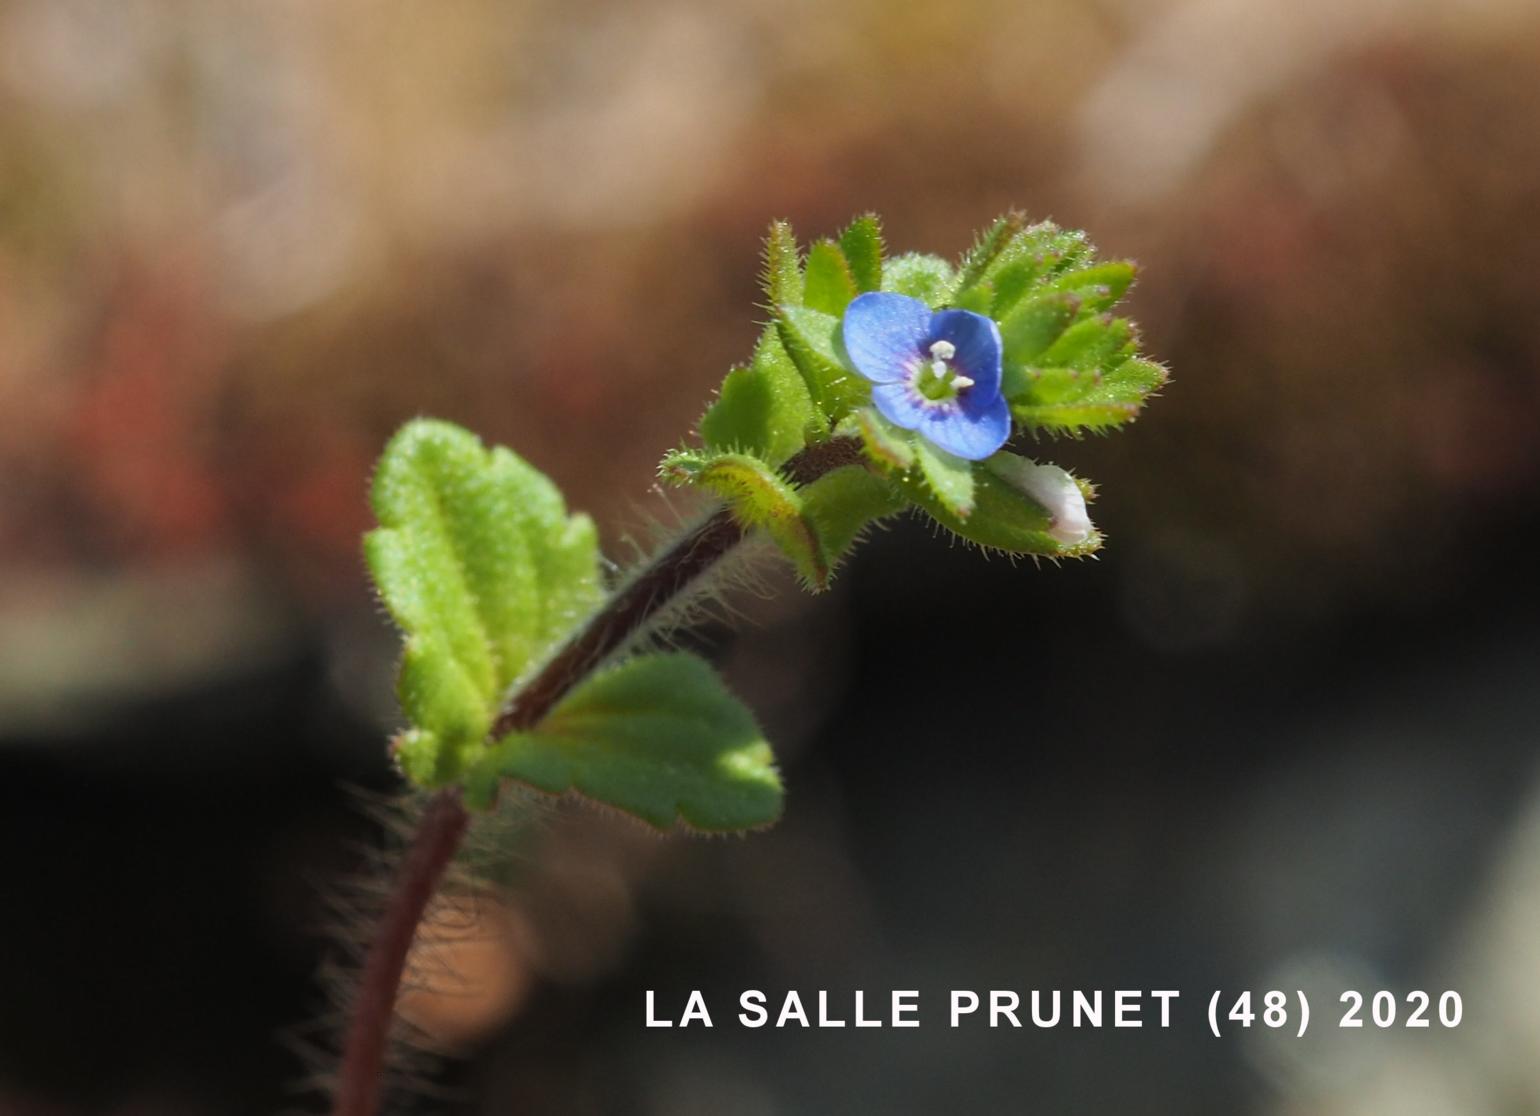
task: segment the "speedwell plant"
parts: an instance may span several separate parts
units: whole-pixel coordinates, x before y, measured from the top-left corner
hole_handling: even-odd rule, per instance
[[[486,448],[471,432],[441,421],[413,420],[389,442],[374,480],[372,502],[379,526],[365,538],[366,559],[382,600],[405,636],[398,692],[407,727],[391,745],[405,779],[431,795],[361,975],[339,1083],[338,1116],[373,1116],[394,997],[417,924],[473,813],[491,809],[506,783],[600,802],[660,829],[736,832],[768,826],[782,811],[783,786],[756,721],[702,658],[656,648],[647,637],[748,535],[767,535],[810,591],[823,591],[869,526],[906,512],[927,516],[956,537],[992,551],[1057,558],[1091,555],[1103,542],[1087,513],[1092,486],[1028,452],[1043,436],[1109,431],[1131,422],[1167,376],[1162,366],[1139,355],[1135,326],[1112,312],[1135,279],[1131,262],[1098,260],[1085,235],[1008,215],[995,222],[957,263],[917,252],[886,257],[878,221],[869,215],[802,254],[785,222],[770,226],[764,276],[770,319],[748,363],[729,372],[690,444],[666,454],[659,469],[666,483],[702,490],[716,506],[650,559],[614,584],[606,575],[593,522],[568,510],[554,483],[507,448]]]

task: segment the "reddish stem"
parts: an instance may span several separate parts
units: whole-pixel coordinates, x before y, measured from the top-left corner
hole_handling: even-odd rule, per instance
[[[339,1082],[333,1110],[335,1116],[375,1116],[381,1091],[386,1050],[394,1014],[394,1006],[411,945],[429,903],[457,849],[470,818],[461,803],[459,788],[449,788],[434,795],[420,820],[365,963],[343,1052]]]

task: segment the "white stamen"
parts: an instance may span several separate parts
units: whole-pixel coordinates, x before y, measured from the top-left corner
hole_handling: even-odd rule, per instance
[[[970,378],[959,374],[949,380],[954,375],[948,363],[955,357],[957,347],[951,342],[943,339],[935,341],[930,347],[931,361],[931,371],[935,378],[945,384],[949,382],[957,389],[971,387],[974,381]]]
[[[953,386],[959,390],[971,387],[976,383],[972,378],[961,374],[955,374],[952,382]]]

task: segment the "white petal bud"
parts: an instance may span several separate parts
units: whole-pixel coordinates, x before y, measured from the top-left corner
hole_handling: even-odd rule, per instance
[[[1000,454],[990,460],[990,468],[998,476],[1030,497],[1044,508],[1050,516],[1049,535],[1061,544],[1072,545],[1083,542],[1091,535],[1092,527],[1082,491],[1069,473],[1056,465],[1039,465],[1027,459],[1007,454]]]

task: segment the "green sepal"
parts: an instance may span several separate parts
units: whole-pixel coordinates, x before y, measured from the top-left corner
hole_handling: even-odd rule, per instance
[[[885,261],[883,274],[882,290],[919,299],[934,307],[941,303],[955,282],[954,269],[948,261],[938,256],[919,253],[905,253]]]
[[[839,245],[829,240],[821,240],[811,246],[806,260],[803,283],[803,304],[808,308],[839,317],[857,293],[857,285],[850,266]]]
[[[886,479],[861,465],[851,465],[836,468],[800,490],[805,517],[812,523],[823,554],[825,568],[831,572],[835,570],[868,526],[903,509],[907,502],[900,491]]]
[[[730,370],[714,403],[699,422],[699,432],[707,448],[719,452],[740,451],[753,454],[778,467],[805,446],[810,436],[820,433],[825,426],[814,408],[804,380],[782,346],[775,329],[767,328],[761,336],[750,366]]]
[[[942,507],[957,519],[968,519],[974,511],[976,496],[973,464],[934,445],[922,437],[916,437],[912,443],[920,476],[924,487]]]
[[[914,436],[888,420],[872,407],[864,407],[851,412],[836,430],[837,434],[859,438],[867,458],[884,470],[901,473],[911,468],[915,463]]]
[[[884,248],[879,220],[875,214],[866,214],[854,221],[840,236],[839,243],[858,291],[863,293],[882,289]]]
[[[771,222],[765,245],[762,284],[771,307],[787,304],[800,305],[803,300],[803,280],[798,246],[791,225],[782,219]]]
[[[713,669],[692,654],[648,654],[589,677],[563,698],[535,728],[503,737],[467,781],[467,803],[485,809],[494,798],[499,779],[511,779],[549,794],[573,793],[629,814],[662,831],[680,825],[703,832],[736,832],[769,826],[781,815],[783,792],[769,745],[748,710],[727,691]]]
[[[841,323],[838,317],[811,308],[783,305],[778,308],[777,323],[779,334],[787,352],[802,375],[812,401],[823,416],[833,425],[853,408],[866,402],[869,395],[867,383],[846,367],[839,354],[840,347],[839,334]]]
[[[1050,535],[1051,517],[1044,508],[1000,476],[987,464],[974,474],[974,509],[966,519],[957,516],[922,485],[912,484],[909,489],[912,498],[939,524],[960,538],[991,550],[1009,553],[1053,557],[1079,557],[1095,552],[1101,546],[1102,536],[1095,531],[1084,541],[1069,545],[1061,543]],[[996,457],[1014,456],[1003,452]]]
[[[750,528],[763,528],[787,557],[808,586],[818,591],[827,588],[830,572],[813,523],[804,515],[803,498],[799,490],[762,460],[746,454],[728,453],[712,454],[680,450],[666,456],[659,471],[671,483],[701,487],[727,502],[740,522]]]
[[[383,602],[407,638],[397,688],[403,710],[417,731],[408,734],[409,775],[425,786],[450,782],[481,747],[506,689],[596,606],[601,594],[596,531],[587,516],[568,515],[560,493],[546,477],[505,448],[487,450],[473,434],[447,422],[417,420],[407,424],[387,445],[374,478],[370,500],[380,526],[364,537],[365,558]]]

